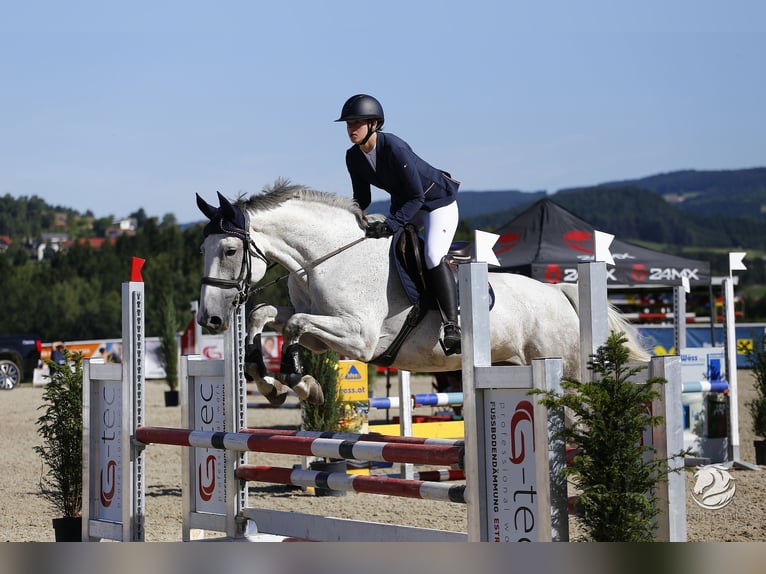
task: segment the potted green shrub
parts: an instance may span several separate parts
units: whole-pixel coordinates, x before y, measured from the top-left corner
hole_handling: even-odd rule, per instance
[[[178,385],[178,343],[177,334],[178,326],[176,318],[174,301],[172,295],[167,294],[162,297],[162,306],[161,311],[162,315],[160,341],[160,360],[166,374],[166,382],[169,388],[165,393],[165,406],[178,406],[179,402]]]
[[[338,392],[338,366],[339,354],[333,351],[317,354],[301,348],[301,360],[305,373],[310,373],[317,381],[322,389],[324,396],[324,403],[317,405],[303,402],[302,425],[303,430],[329,432],[340,432],[343,418],[343,405]],[[310,462],[309,466],[313,470],[332,472],[347,472],[347,461],[342,459],[321,459]],[[345,496],[345,491],[337,491],[321,488],[316,488],[314,493],[318,496]]]
[[[60,514],[53,522],[57,541],[81,541],[82,481],[82,440],[83,436],[82,389],[83,383],[82,354],[64,350],[65,361],[62,365],[46,358],[50,373],[42,397],[42,404],[38,408],[44,411],[37,421],[37,430],[42,440],[42,445],[36,446],[34,451],[42,457],[43,473],[40,479],[41,494]]]
[[[753,339],[753,348],[747,355],[747,363],[751,368],[754,381],[753,385],[755,397],[745,402],[751,416],[751,427],[755,435],[760,438],[754,442],[756,465],[766,465],[766,350],[764,350],[765,336],[755,337]]]
[[[653,447],[642,443],[643,432],[662,423],[662,417],[649,415],[645,406],[660,395],[657,386],[667,381],[658,377],[650,378],[643,384],[635,384],[630,378],[646,367],[629,366],[629,355],[623,334],[612,334],[590,359],[589,364],[594,373],[593,381],[583,382],[566,379],[562,381],[562,393],[537,391],[544,396],[540,402],[550,409],[568,408],[573,415],[572,424],[555,433],[578,453],[564,471],[580,492],[576,499],[576,507],[589,539],[598,542],[646,542],[654,540],[655,518],[658,514],[657,484],[666,479],[669,467],[668,461],[645,455],[656,451]]]

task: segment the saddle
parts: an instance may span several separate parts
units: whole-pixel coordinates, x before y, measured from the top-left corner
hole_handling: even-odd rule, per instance
[[[430,290],[427,278],[425,262],[424,242],[414,225],[406,224],[400,233],[394,237],[395,255],[397,264],[404,287],[413,303],[422,300],[422,296]],[[470,262],[472,244],[467,241],[458,241],[452,243],[445,259],[457,282],[458,264]],[[411,282],[418,293],[409,293],[407,282]],[[405,273],[407,277],[401,276]]]
[[[424,248],[424,241],[414,225],[407,224],[395,234],[392,243],[392,261],[399,275],[403,287],[413,306],[408,315],[400,331],[387,350],[369,362],[385,368],[393,363],[406,337],[423,318],[429,310],[438,308],[436,299],[431,293],[425,265]],[[458,267],[460,263],[470,262],[471,242],[459,241],[452,244],[445,259],[457,282]]]

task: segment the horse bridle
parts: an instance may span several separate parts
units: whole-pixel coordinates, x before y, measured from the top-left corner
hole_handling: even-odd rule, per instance
[[[311,269],[323,262],[364,240],[365,235],[323,256],[292,272],[288,273],[254,289],[251,289],[252,270],[251,257],[256,256],[267,264],[266,273],[279,263],[269,261],[265,254],[250,237],[248,224],[248,229],[235,232],[232,231],[225,233],[239,238],[243,241],[243,258],[239,276],[235,279],[223,279],[207,276],[202,276],[201,284],[226,289],[237,289],[238,291],[232,302],[232,307],[236,307],[247,300],[251,293],[257,293],[295,273]]]
[[[275,263],[270,263],[263,252],[250,237],[248,232],[244,231],[242,235],[238,233],[229,233],[230,235],[241,238],[243,245],[243,257],[239,275],[236,279],[223,279],[207,276],[203,276],[201,280],[201,284],[226,289],[237,289],[237,294],[231,304],[235,307],[247,300],[251,291],[250,283],[251,284],[252,271],[251,256],[257,257],[266,263],[267,267],[267,271],[277,264]]]

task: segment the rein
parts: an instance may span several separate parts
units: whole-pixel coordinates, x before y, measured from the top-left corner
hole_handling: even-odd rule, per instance
[[[325,261],[335,256],[366,239],[367,238],[363,236],[311,262],[304,266],[299,268],[295,271],[281,276],[252,290],[252,293],[258,293],[271,286],[274,285],[288,277],[292,273],[298,273],[302,271],[307,271],[314,268]],[[267,271],[274,267],[277,263],[274,262],[268,265]]]
[[[251,262],[251,256],[257,257],[267,264],[266,273],[279,263],[270,262],[262,251],[249,236],[249,231],[242,236],[243,245],[245,253],[239,275],[235,280],[223,279],[207,276],[203,276],[200,283],[224,289],[237,289],[238,293],[232,302],[234,307],[247,300],[251,293],[258,293],[269,287],[278,283],[288,277],[292,273],[304,272],[314,268],[325,261],[339,254],[364,240],[365,236],[357,239],[314,260],[292,272],[288,273],[254,289],[250,287],[252,273]],[[234,235],[239,237],[239,233]]]

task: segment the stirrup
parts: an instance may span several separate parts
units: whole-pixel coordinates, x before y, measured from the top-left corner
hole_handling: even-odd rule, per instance
[[[446,356],[449,356],[454,354],[458,354],[462,352],[461,345],[461,335],[459,326],[452,322],[448,322],[443,325],[443,336],[439,342]]]

